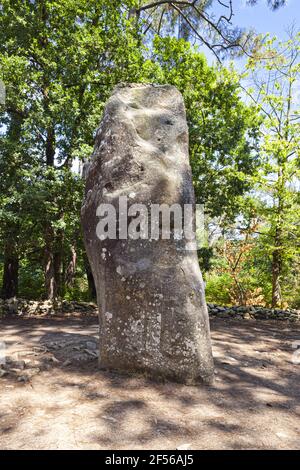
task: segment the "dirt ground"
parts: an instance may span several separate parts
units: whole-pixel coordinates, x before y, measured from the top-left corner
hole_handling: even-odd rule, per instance
[[[216,371],[216,380],[214,386],[185,386],[173,383],[157,383],[142,376],[131,377],[118,373],[98,370],[96,342],[98,333],[97,318],[55,318],[4,319],[0,320],[0,361],[4,354],[8,360],[0,369],[0,449],[233,449],[300,449],[299,382],[300,357],[295,352],[295,344],[300,341],[300,325],[278,322],[213,319],[211,324]]]

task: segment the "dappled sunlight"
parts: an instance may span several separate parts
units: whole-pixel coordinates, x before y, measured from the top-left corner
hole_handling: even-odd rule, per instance
[[[159,382],[139,374],[131,376],[117,371],[99,370],[96,358],[86,357],[79,362],[75,360],[77,354],[84,350],[80,345],[96,341],[98,328],[95,317],[85,321],[68,319],[58,321],[54,319],[16,320],[6,320],[1,323],[1,340],[8,341],[11,351],[24,348],[30,352],[34,347],[54,344],[56,349],[50,351],[59,362],[46,362],[47,352],[36,349],[36,359],[41,361],[41,372],[26,383],[18,382],[15,376],[9,375],[1,379],[0,429],[3,448],[9,448],[12,441],[17,442],[19,448],[119,448],[165,448],[174,449],[182,443],[191,443],[191,448],[211,449],[216,448],[232,449],[239,448],[298,448],[299,392],[299,368],[291,362],[291,343],[300,336],[299,326],[286,324],[280,329],[275,322],[259,322],[212,320],[211,325],[216,372],[215,384],[208,386],[188,386],[170,382]],[[50,366],[43,370],[43,364]],[[64,364],[67,358],[71,363]],[[67,346],[59,348],[60,343]]]

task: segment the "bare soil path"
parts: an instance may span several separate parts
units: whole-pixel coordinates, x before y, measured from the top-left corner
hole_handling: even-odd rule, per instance
[[[192,449],[300,449],[300,415],[299,361],[295,352],[295,343],[300,341],[300,325],[276,321],[256,321],[212,319],[211,324],[216,371],[215,385],[208,387],[185,386],[173,383],[156,383],[142,376],[131,377],[118,373],[98,370],[96,344],[98,331],[97,318],[55,317],[54,318],[2,319],[0,323],[0,341],[8,361],[0,370],[0,449],[175,449],[182,446]]]

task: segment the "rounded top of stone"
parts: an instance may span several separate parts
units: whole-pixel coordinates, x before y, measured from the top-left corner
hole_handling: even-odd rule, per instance
[[[129,105],[136,108],[144,107],[148,108],[155,107],[162,107],[175,108],[176,104],[181,108],[183,105],[183,99],[181,94],[175,86],[167,84],[143,83],[119,83],[114,89],[109,101],[115,105],[117,100],[118,103]]]
[[[115,86],[115,90],[122,88],[161,88],[172,89],[177,90],[177,88],[175,86],[168,84],[145,83],[133,83],[121,82]]]

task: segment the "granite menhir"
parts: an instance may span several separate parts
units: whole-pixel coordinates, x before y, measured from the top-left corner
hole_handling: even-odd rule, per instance
[[[82,212],[82,223],[85,245],[96,285],[100,324],[100,353],[99,360],[102,367],[124,370],[129,372],[146,371],[153,376],[171,379],[184,383],[211,383],[213,379],[213,366],[208,315],[202,278],[195,249],[190,249],[190,239],[174,236],[175,226],[171,219],[171,239],[162,239],[162,221],[158,222],[159,238],[153,237],[134,239],[121,236],[120,217],[124,215],[124,206],[120,207],[120,200],[128,199],[128,205],[142,204],[151,211],[151,206],[160,204],[185,206],[195,204],[188,150],[188,132],[185,109],[181,94],[175,87],[167,85],[129,84],[117,86],[106,104],[102,121],[97,133],[94,151],[90,161],[85,166],[86,192]],[[97,227],[100,219],[97,210],[103,203],[114,206],[118,219],[115,238],[100,239]],[[130,224],[134,218],[129,216],[126,223]]]

